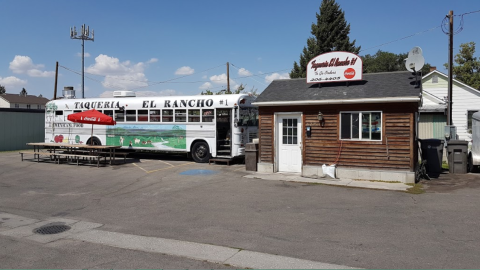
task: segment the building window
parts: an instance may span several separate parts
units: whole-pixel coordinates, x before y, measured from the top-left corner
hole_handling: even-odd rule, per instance
[[[41,109],[41,105],[39,104],[37,104],[37,109]]]
[[[474,113],[478,112],[478,110],[468,110],[467,113],[467,131],[470,135],[472,132],[472,117]]]
[[[438,75],[433,75],[432,78],[432,83],[438,83]]]
[[[15,108],[19,108],[19,104],[15,104]]]
[[[282,126],[282,144],[287,145],[296,145],[298,141],[297,118],[292,118],[294,119],[283,119]]]
[[[31,109],[31,105],[29,104],[27,104],[27,109]]]
[[[381,126],[382,122],[381,116],[381,112],[342,112],[340,121],[341,121],[340,125],[341,129],[340,134],[340,139],[345,140],[382,140],[382,130]]]

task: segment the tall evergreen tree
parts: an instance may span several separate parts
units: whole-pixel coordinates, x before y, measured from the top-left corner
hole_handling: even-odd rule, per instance
[[[317,23],[312,23],[311,29],[311,33],[313,36],[307,39],[307,46],[303,48],[303,53],[300,55],[299,64],[295,60],[293,68],[290,73],[290,78],[306,78],[306,66],[311,59],[320,54],[335,51],[345,51],[354,53],[358,53],[360,50],[360,46],[355,47],[355,40],[351,42],[349,41],[350,24],[347,24],[344,13],[338,4],[333,0],[323,0],[320,7],[320,14],[316,13]]]

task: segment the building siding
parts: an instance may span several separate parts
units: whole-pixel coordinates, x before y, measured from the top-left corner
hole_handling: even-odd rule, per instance
[[[40,111],[32,110],[32,112],[21,112],[1,110],[0,113],[0,126],[2,127],[0,130],[0,151],[6,151],[26,149],[29,148],[25,143],[32,142],[43,142],[45,137],[45,115],[44,111]]]
[[[260,107],[259,111],[260,117],[260,162],[274,163],[275,157],[274,131],[275,127],[273,115],[277,112],[284,112],[297,111],[303,113],[304,127],[311,123],[311,137],[306,137],[303,131],[303,165],[320,166],[324,164],[331,164],[335,163],[339,166],[368,168],[369,169],[382,169],[405,170],[413,171],[417,160],[415,153],[417,148],[414,133],[414,116],[419,107],[417,103],[401,104],[364,104],[342,105],[307,106]],[[382,141],[355,141],[339,139],[340,111],[382,111]],[[324,114],[325,126],[313,125],[318,122],[317,117],[319,110]]]
[[[452,125],[456,126],[458,139],[470,141],[472,135],[468,133],[467,110],[480,111],[480,91],[479,91],[453,80],[452,93]],[[423,90],[428,92],[437,97],[443,98],[448,96],[448,78],[446,75],[438,74],[434,72],[423,79],[422,84]],[[431,83],[433,75],[438,75],[438,83]]]

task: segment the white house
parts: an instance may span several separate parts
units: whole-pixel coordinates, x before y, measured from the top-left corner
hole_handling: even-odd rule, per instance
[[[45,104],[50,100],[41,96],[29,95],[25,93],[15,94],[7,94],[9,93],[0,94],[0,108],[8,108],[29,109],[45,109]]]
[[[420,109],[419,134],[419,139],[435,138],[444,139],[444,127],[447,121],[448,80],[448,75],[440,72],[435,69],[429,73],[422,77],[423,99],[423,104]],[[452,125],[456,126],[457,130],[457,139],[471,141],[471,137],[472,117],[473,113],[480,111],[480,91],[473,88],[457,80],[453,79],[452,88]]]

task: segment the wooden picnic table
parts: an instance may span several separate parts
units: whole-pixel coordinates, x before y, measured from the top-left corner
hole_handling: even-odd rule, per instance
[[[49,155],[52,157],[59,159],[60,156],[73,157],[77,159],[77,165],[79,157],[95,157],[97,160],[97,167],[99,164],[99,160],[106,152],[105,159],[108,155],[110,165],[112,165],[115,160],[115,150],[121,148],[121,146],[101,145],[91,145],[77,144],[59,143],[33,142],[26,145],[33,146],[34,150],[33,152],[34,158],[36,157],[38,162],[40,155]],[[74,151],[85,151],[85,154],[78,154]],[[22,161],[23,159],[23,154],[27,152],[20,152],[22,155]],[[63,153],[59,153],[58,151],[63,151]]]

